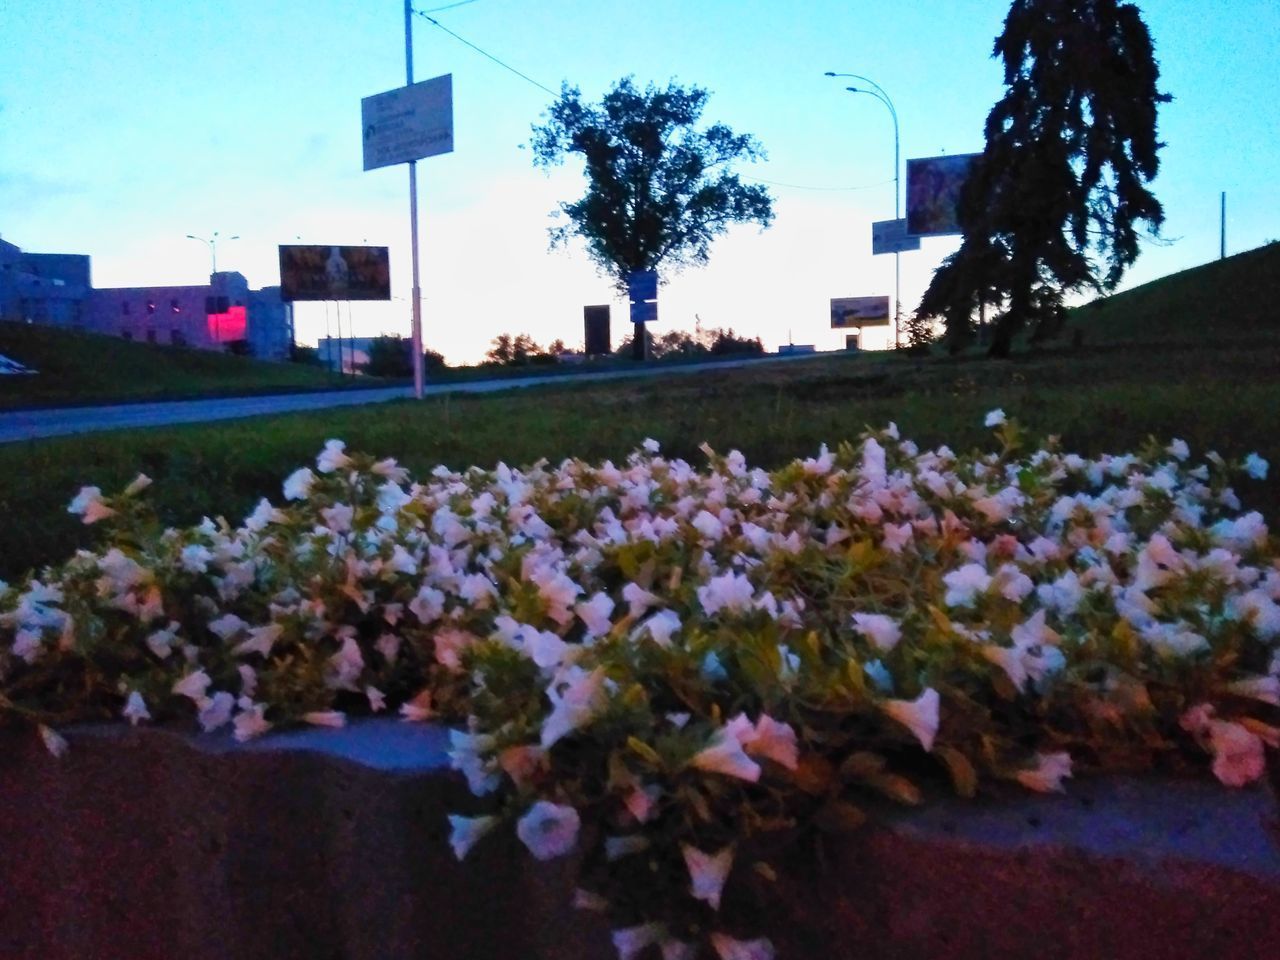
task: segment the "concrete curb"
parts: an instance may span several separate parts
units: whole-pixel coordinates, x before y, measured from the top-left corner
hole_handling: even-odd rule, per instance
[[[71,728],[69,755],[55,761],[31,735],[0,736],[0,956],[7,960],[93,958],[212,960],[386,960],[390,958],[600,960],[614,956],[602,918],[570,909],[572,863],[536,864],[511,837],[487,838],[462,865],[449,850],[446,812],[468,808],[465,786],[448,769],[443,728],[368,719],[341,730],[294,730],[240,746],[229,738],[105,724]],[[794,864],[801,878],[777,896],[787,921],[778,942],[780,958],[951,958],[1262,959],[1280,943],[1280,840],[1275,832],[1277,805],[1268,788],[1232,791],[1212,783],[1111,778],[1073,784],[1067,796],[938,803],[829,844],[826,865]]]

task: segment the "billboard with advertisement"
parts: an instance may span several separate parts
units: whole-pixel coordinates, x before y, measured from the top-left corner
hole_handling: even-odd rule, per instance
[[[327,300],[390,300],[389,251],[387,247],[361,246],[280,245],[279,252],[281,283],[281,297],[285,302]]]
[[[831,298],[830,303],[831,329],[855,328],[888,325],[890,321],[889,296],[873,296],[871,297]]]
[[[903,219],[877,221],[872,223],[872,255],[888,254],[920,250],[920,240],[918,236],[910,236],[907,231],[907,221]]]
[[[943,236],[960,234],[957,207],[962,187],[973,164],[982,154],[961,154],[927,158],[907,159],[907,168],[907,234],[914,236]]]

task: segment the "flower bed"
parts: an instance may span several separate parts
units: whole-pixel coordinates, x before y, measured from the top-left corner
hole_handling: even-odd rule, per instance
[[[1260,515],[1242,512],[1231,477],[1266,474],[1261,459],[1191,465],[1184,443],[1094,459],[1026,446],[1017,425],[993,413],[999,452],[920,451],[891,427],[770,474],[709,450],[706,470],[662,457],[652,440],[620,466],[579,462],[454,473],[440,467],[418,485],[395,463],[347,453],[339,441],[285,481],[283,505],[264,502],[237,528],[219,519],[185,530],[161,529],[145,508],[145,477],[111,499],[88,487],[70,508],[108,529],[105,545],[0,592],[0,713],[35,726],[55,753],[64,749],[59,723],[119,715],[134,723],[184,717],[248,740],[286,723],[340,726],[348,714],[398,710],[406,719],[454,721],[452,758],[477,800],[452,818],[452,845],[460,858],[494,828],[511,829],[536,859],[581,854],[580,907],[607,912],[623,960],[655,947],[669,960],[711,952],[725,960],[772,956],[769,904],[788,850],[861,825],[874,797],[911,805],[944,788],[969,796],[1010,786],[1056,792],[1073,772],[1210,769],[1223,783],[1240,787],[1263,776],[1266,746],[1280,746],[1280,565]]]

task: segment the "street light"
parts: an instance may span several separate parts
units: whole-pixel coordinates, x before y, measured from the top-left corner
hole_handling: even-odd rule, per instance
[[[891,99],[888,95],[875,81],[860,75],[827,71],[824,75],[828,77],[849,78],[861,81],[872,88],[846,87],[846,91],[873,96],[887,107],[892,117],[894,129],[894,170],[895,198],[895,221],[901,218],[900,197],[900,142],[898,117]],[[895,349],[900,348],[900,252],[895,250],[895,300],[894,341]]]
[[[211,252],[212,264],[211,274],[217,274],[216,263],[216,244],[219,238],[219,231],[214,231],[211,238],[205,238],[192,235],[186,235],[186,238],[196,240],[204,243],[209,246]],[[238,235],[234,235],[223,239],[227,241],[240,239]]]

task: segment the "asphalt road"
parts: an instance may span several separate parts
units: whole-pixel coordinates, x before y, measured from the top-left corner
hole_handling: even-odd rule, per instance
[[[0,444],[84,433],[207,422],[383,402],[412,397],[412,387],[286,394],[18,411],[0,413]],[[812,359],[820,353],[750,358],[654,368],[486,380],[457,383],[428,384],[424,391],[428,395],[462,392],[483,393],[545,385],[655,376],[676,376],[762,364]]]

